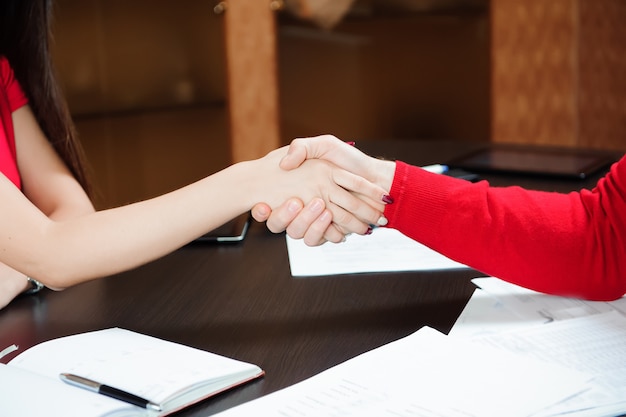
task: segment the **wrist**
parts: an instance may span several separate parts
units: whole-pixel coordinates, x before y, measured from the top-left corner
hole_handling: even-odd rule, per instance
[[[375,174],[371,181],[382,188],[389,192],[391,188],[395,174],[396,165],[395,161],[376,159],[371,173]]]
[[[239,210],[250,211],[257,203],[262,202],[267,203],[263,197],[265,184],[261,179],[268,177],[265,175],[261,175],[258,173],[265,173],[266,166],[263,165],[263,160],[261,159],[250,160],[239,162],[227,169],[232,170],[230,178],[234,186],[231,191],[233,200],[231,203],[236,204]]]

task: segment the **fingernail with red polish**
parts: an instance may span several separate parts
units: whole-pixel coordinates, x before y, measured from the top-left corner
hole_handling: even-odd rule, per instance
[[[382,196],[382,201],[387,204],[392,204],[394,201],[394,199],[389,195],[386,194]]]
[[[368,227],[367,232],[366,230],[365,235],[371,235],[373,233],[373,229],[372,227]]]
[[[355,141],[347,141],[346,143],[351,146],[355,146],[356,145]]]

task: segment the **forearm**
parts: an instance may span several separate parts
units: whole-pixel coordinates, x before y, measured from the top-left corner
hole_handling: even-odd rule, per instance
[[[52,287],[63,288],[80,282],[130,269],[158,258],[174,250],[250,208],[251,204],[244,193],[238,193],[238,183],[246,175],[241,166],[237,165],[183,188],[162,196],[134,204],[59,221],[51,220],[31,206],[22,207],[22,221],[5,229],[12,238],[9,244],[4,245],[3,258],[14,267]]]
[[[483,272],[542,292],[598,299],[615,298],[626,292],[624,279],[626,254],[623,234],[612,229],[620,214],[606,194],[602,199],[599,193],[586,191],[581,193],[561,194],[525,190],[518,187],[494,188],[484,182],[476,184],[424,172],[418,168],[399,163],[391,194],[396,201],[385,210],[390,226],[448,256]]]
[[[6,196],[7,210],[16,221],[0,217],[0,229],[5,240],[0,240],[0,260],[53,288],[66,287],[83,281],[124,271],[154,260],[178,248],[241,213],[248,211],[259,201],[266,201],[274,208],[293,195],[305,201],[321,196],[329,205],[345,198],[360,201],[334,182],[339,172],[328,163],[319,161],[308,162],[298,169],[287,172],[279,168],[278,163],[283,152],[276,151],[261,159],[239,163],[190,185],[159,197],[117,208],[97,212],[60,221],[53,221],[25,200],[15,187],[5,184],[0,190],[0,195]],[[376,220],[381,212],[372,209]],[[364,231],[368,224],[358,222]]]

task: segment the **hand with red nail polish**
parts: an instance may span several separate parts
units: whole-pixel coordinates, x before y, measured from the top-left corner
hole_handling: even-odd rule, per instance
[[[316,137],[294,139],[289,146],[287,154],[280,162],[281,168],[288,170],[298,167],[307,159],[322,159],[332,163],[381,187],[386,190],[390,190],[395,171],[395,163],[371,157],[355,147],[353,142],[346,143],[331,135],[322,135]]]
[[[324,160],[312,159],[305,161],[296,168],[288,170],[282,169],[279,164],[287,154],[288,147],[271,152],[266,157],[248,163],[261,167],[253,170],[264,173],[260,179],[264,183],[273,184],[272,188],[265,186],[260,188],[252,187],[246,192],[249,196],[258,195],[264,204],[259,203],[252,207],[252,215],[258,221],[267,221],[268,228],[275,233],[286,230],[290,236],[304,239],[307,244],[316,245],[326,241],[341,242],[347,233],[365,234],[370,224],[379,224],[385,204],[382,197],[388,193],[382,187]],[[276,196],[291,193],[276,201]]]
[[[382,192],[375,196],[354,194],[370,204],[393,204],[393,199],[387,192],[391,186],[395,169],[395,163],[390,161],[383,161],[367,156],[355,147],[355,142],[343,142],[333,136],[326,135],[307,139],[296,139],[290,145],[287,153],[282,159],[279,166],[286,170],[293,170],[309,159],[320,159],[328,161],[342,168],[355,174],[359,181],[367,181],[377,184]],[[259,213],[260,205],[256,205],[252,212],[255,219],[259,221],[266,221],[269,229],[276,232],[286,231],[293,238],[304,238],[307,244],[320,244],[326,241],[340,241],[339,236],[343,237],[349,232],[332,222],[325,233],[320,232],[321,225],[326,223],[306,211],[297,213],[289,212],[283,205],[271,212],[265,206],[263,213]],[[382,226],[387,225],[387,219],[382,215],[375,219],[370,219],[370,224]],[[347,190],[356,191],[357,185],[347,187]]]

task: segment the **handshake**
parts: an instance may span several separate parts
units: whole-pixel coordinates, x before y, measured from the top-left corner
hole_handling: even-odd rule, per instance
[[[293,190],[287,199],[281,201],[271,198],[255,205],[251,211],[255,220],[266,223],[269,230],[275,233],[285,231],[292,238],[303,239],[308,246],[316,246],[328,241],[336,243],[344,241],[349,233],[370,234],[373,226],[384,226],[388,223],[384,215],[385,205],[393,203],[393,198],[389,195],[395,171],[395,162],[382,160],[370,157],[354,147],[354,143],[343,142],[330,134],[306,139],[296,139],[287,147],[272,152],[260,160],[275,160],[280,156],[279,167],[284,173],[302,171],[297,177],[300,181],[278,182],[287,186],[277,194],[284,195],[286,190]]]

